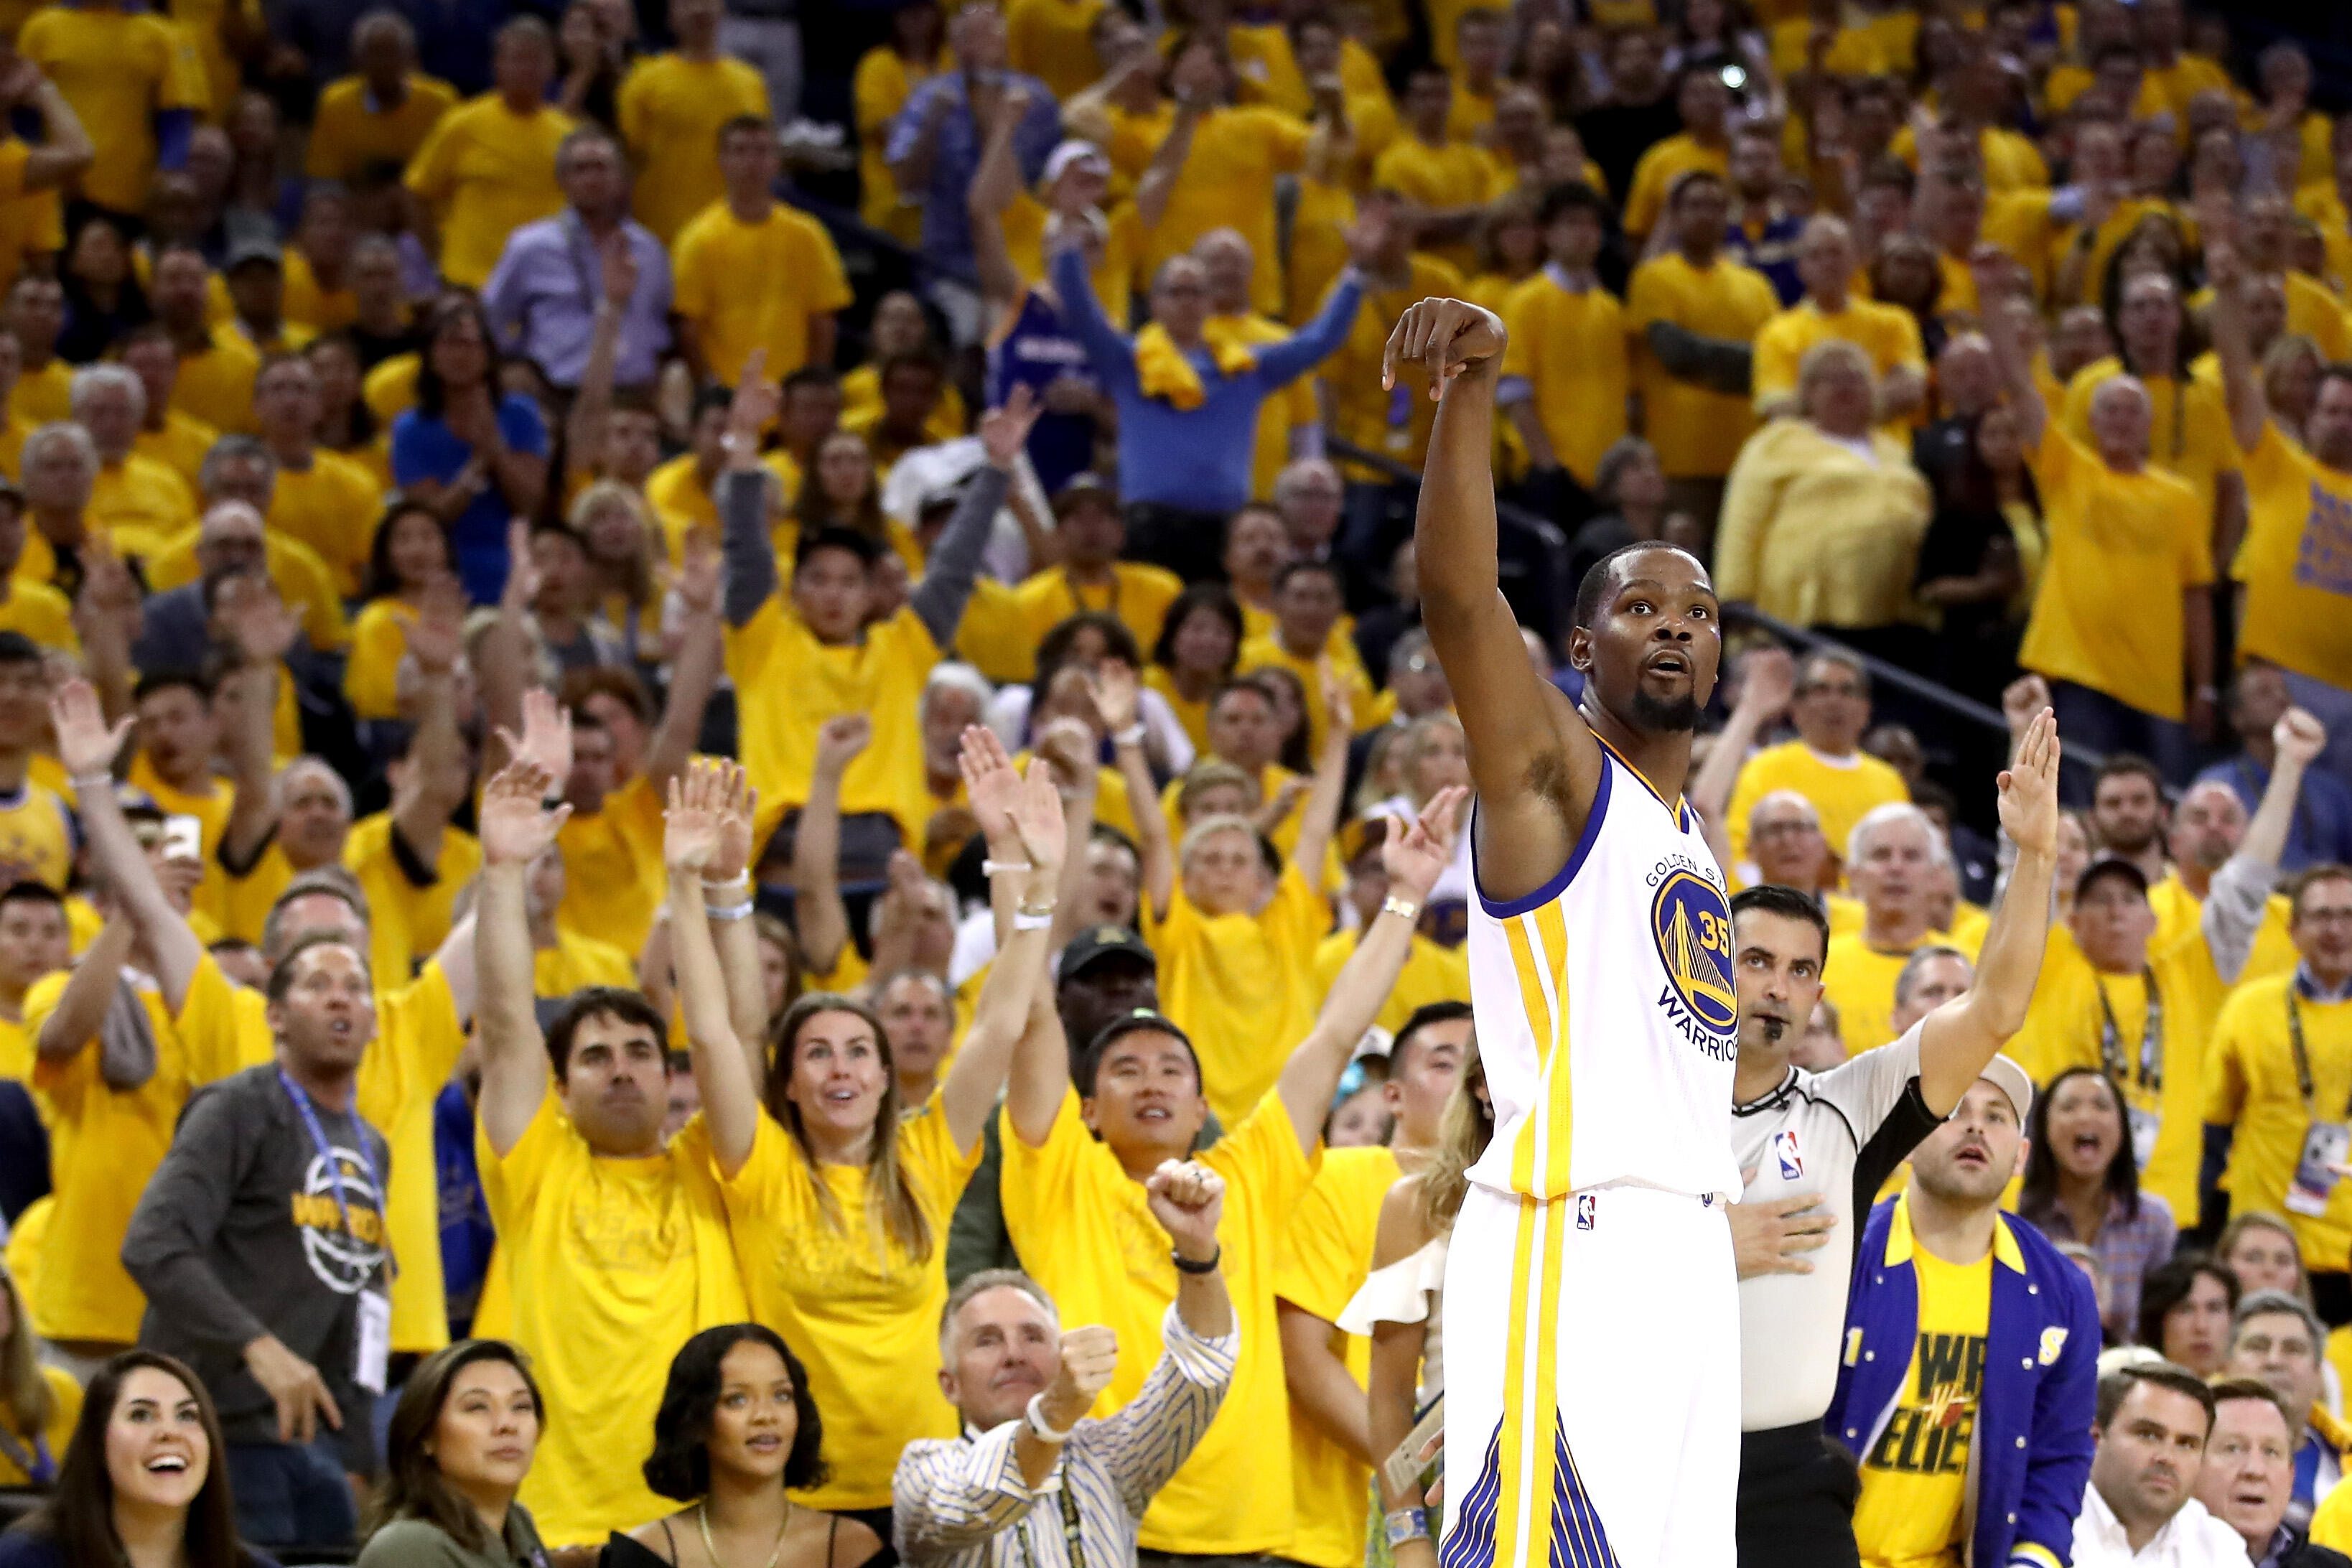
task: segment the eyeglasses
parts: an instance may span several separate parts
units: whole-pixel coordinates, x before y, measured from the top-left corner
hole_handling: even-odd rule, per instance
[[[1810,682],[1800,687],[1798,695],[1826,695],[1847,698],[1859,698],[1864,694],[1864,687],[1854,683]]]

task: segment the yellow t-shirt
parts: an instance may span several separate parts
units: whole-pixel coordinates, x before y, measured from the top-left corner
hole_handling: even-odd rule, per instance
[[[1153,1500],[1139,1530],[1143,1549],[1214,1554],[1289,1554],[1295,1527],[1289,1447],[1276,1436],[1287,1430],[1287,1401],[1274,1298],[1278,1256],[1294,1209],[1317,1173],[1322,1151],[1307,1157],[1279,1094],[1268,1094],[1199,1159],[1228,1184],[1217,1237],[1241,1340],[1235,1375],[1218,1414],[1188,1460]],[[1002,1129],[1003,1217],[1018,1256],[1058,1305],[1062,1322],[1109,1325],[1120,1345],[1117,1371],[1094,1412],[1105,1415],[1133,1400],[1162,1350],[1161,1324],[1178,1283],[1167,1235],[1150,1214],[1141,1184],[1128,1176],[1108,1147],[1087,1131],[1075,1089],[1066,1096],[1043,1146],[1027,1146],[1007,1121]]]
[[[1886,763],[1858,751],[1846,759],[1827,759],[1797,739],[1759,751],[1742,763],[1727,809],[1727,827],[1735,863],[1746,873],[1750,864],[1748,822],[1757,803],[1768,795],[1787,789],[1801,793],[1814,806],[1832,854],[1843,861],[1854,824],[1877,805],[1908,801],[1909,792],[1900,774]]]
[[[2231,565],[2231,576],[2244,585],[2245,600],[2239,635],[2241,653],[2268,659],[2305,676],[2335,685],[2352,686],[2352,472],[2329,468],[2267,424],[2260,443],[2244,459],[2251,522]]]
[[[2252,948],[2237,979],[2238,983],[2292,971],[2300,960],[2288,928],[2293,906],[2284,894],[2273,893],[2267,899],[2263,918],[2256,931]],[[2158,953],[2169,951],[2176,942],[2198,934],[2201,929],[2202,900],[2185,887],[2176,867],[2149,889],[2148,899],[2158,922],[2148,951]]]
[[[1202,1065],[1204,1094],[1222,1124],[1234,1126],[1273,1088],[1289,1054],[1312,1030],[1316,1010],[1313,952],[1330,924],[1328,905],[1294,867],[1286,866],[1271,901],[1257,914],[1206,915],[1192,902],[1179,880],[1164,919],[1153,920],[1146,910],[1144,935],[1159,957],[1160,1007],[1186,1030]]]
[[[725,55],[701,63],[669,52],[638,59],[618,89],[616,107],[620,131],[629,153],[634,174],[634,209],[637,219],[667,246],[703,208],[724,198],[725,184],[716,159],[720,128],[736,116],[771,117],[767,88],[759,72],[741,60]]]
[[[479,870],[482,859],[478,840],[452,826],[443,828],[440,853],[430,881],[419,884],[411,878],[393,845],[393,817],[384,811],[357,820],[346,839],[342,863],[360,879],[371,909],[372,969],[379,988],[389,990],[404,984],[448,935],[457,896]]]
[[[63,650],[79,658],[81,650],[79,637],[72,624],[72,605],[64,594],[45,583],[19,578],[1,579],[0,629],[20,633],[45,649]]]
[[[1570,292],[1544,271],[1511,288],[1500,310],[1510,331],[1501,373],[1528,380],[1538,417],[1557,458],[1581,485],[1591,486],[1600,457],[1626,432],[1631,366],[1623,309],[1614,297],[1598,286]]]
[[[688,1337],[704,1329],[746,1320],[747,1309],[706,1130],[698,1115],[661,1153],[635,1159],[598,1158],[569,1121],[551,1091],[513,1148],[501,1159],[480,1129],[475,1147],[485,1196],[499,1238],[499,1267],[508,1272],[501,1321],[477,1325],[477,1332],[509,1337],[529,1354],[551,1407],[568,1414],[545,1431],[521,1497],[549,1546],[588,1544],[665,1513],[671,1508],[645,1485],[640,1468],[672,1358]]]
[[[1903,1394],[1876,1443],[1862,1460],[1862,1489],[1854,1517],[1855,1535],[1867,1568],[1952,1568],[1964,1550],[1969,1457],[1975,1433],[1987,1349],[1993,1254],[1968,1265],[1949,1263],[1914,1243],[1910,1256],[1917,1284],[1917,1331]]]
[[[637,981],[632,954],[610,943],[590,939],[558,923],[555,945],[534,952],[535,994],[544,998],[562,999],[580,990],[594,986],[634,988]]]
[[[1160,695],[1199,753],[1206,753],[1210,750],[1207,720],[1209,700],[1206,696],[1197,700],[1187,699],[1179,689],[1173,676],[1164,666],[1153,664],[1144,671],[1144,686]],[[1145,650],[1148,656],[1150,648],[1147,644]]]
[[[8,395],[9,421],[29,432],[43,424],[71,419],[70,387],[73,367],[59,359],[52,358],[40,367],[25,369]]]
[[[92,523],[107,531],[116,548],[125,554],[144,557],[196,521],[195,498],[177,473],[163,464],[133,453],[118,465],[101,466],[91,490],[87,517]]]
[[[2051,183],[2047,163],[2029,139],[2003,127],[1990,126],[1979,129],[1976,137],[1979,162],[1988,193],[2005,193],[2032,189],[2046,189]],[[1898,130],[1888,149],[1916,171],[1920,163],[1914,127],[1906,124]]]
[[[1004,17],[1010,68],[1041,79],[1057,100],[1066,100],[1093,84],[1101,74],[1089,34],[1094,22],[1107,8],[1106,0],[1013,0]]]
[[[1840,26],[1819,68],[1824,74],[1841,77],[1885,76],[1894,68],[1881,37],[1868,26]],[[1809,16],[1776,24],[1769,32],[1773,69],[1786,79],[1811,68],[1808,45],[1813,24]]]
[[[721,1190],[752,1318],[777,1330],[809,1367],[812,1392],[825,1417],[824,1453],[833,1477],[800,1498],[807,1506],[834,1510],[889,1507],[891,1470],[908,1442],[955,1435],[957,1418],[932,1379],[909,1374],[937,1361],[940,1316],[946,1302],[945,1250],[949,1222],[981,1155],[982,1140],[959,1151],[936,1098],[896,1130],[898,1167],[931,1236],[930,1254],[919,1260],[883,1235],[879,1212],[870,1212],[866,1169],[825,1163],[813,1173],[804,1152],[786,1130],[761,1113],[750,1161]],[[815,1181],[822,1180],[834,1205],[829,1215]]]
[[[364,467],[346,457],[321,449],[313,451],[310,468],[300,471],[280,465],[268,520],[268,527],[304,543],[330,567],[337,592],[343,597],[355,597],[361,590],[373,540],[383,502],[383,489]]]
[[[416,623],[417,611],[395,596],[388,595],[367,602],[352,623],[352,644],[345,669],[344,692],[359,720],[386,720],[399,717],[397,674],[401,659],[405,656],[408,629]]]
[[[33,1037],[26,1033],[21,1022],[0,1018],[0,1079],[25,1081],[30,1079],[36,1058],[36,1048]]]
[[[39,1367],[39,1374],[48,1388],[52,1408],[47,1424],[38,1433],[18,1430],[13,1414],[0,1408],[0,1429],[5,1429],[16,1447],[29,1454],[35,1451],[37,1440],[45,1446],[52,1462],[62,1458],[83,1405],[83,1389],[69,1373],[51,1364]],[[32,1478],[0,1448],[0,1487],[21,1488],[32,1485]]]
[[[373,162],[407,163],[438,122],[458,101],[455,89],[436,79],[413,72],[406,77],[406,96],[400,106],[386,112],[373,105],[365,79],[355,74],[331,82],[320,92],[308,144],[306,170],[310,178],[352,181]]]
[[[759,224],[745,224],[722,199],[705,206],[686,222],[674,245],[675,307],[680,317],[696,327],[710,376],[726,384],[734,384],[751,349],[766,348],[766,375],[778,380],[807,363],[809,317],[845,309],[853,299],[837,249],[820,224],[779,202]]]
[[[2149,466],[2188,482],[2197,494],[2201,517],[2211,518],[2219,477],[2240,470],[2240,450],[2231,433],[2227,410],[2219,388],[2186,377],[2145,377],[2153,416],[2149,439]],[[2062,420],[2067,432],[2086,447],[2093,443],[2089,417],[2092,396],[2100,384],[2123,372],[2121,362],[2111,356],[2084,366],[2070,382]]]
[[[61,196],[57,189],[26,193],[23,187],[23,174],[30,153],[29,145],[12,134],[0,142],[0,267],[12,278],[23,269],[27,258],[53,254],[62,248],[64,240]],[[15,454],[10,452],[5,467],[13,473],[16,468]]]
[[[566,870],[565,893],[557,911],[560,924],[631,956],[640,952],[667,889],[662,847],[665,823],[662,795],[640,774],[606,796],[600,810],[591,816],[574,812],[559,832],[558,841]]]
[[[76,841],[66,802],[53,791],[28,778],[14,795],[0,795],[0,888],[23,880],[37,881],[64,893],[73,867]]]
[[[1728,474],[1718,525],[1715,585],[1726,600],[1751,600],[1768,615],[1796,624],[1870,628],[1932,619],[1912,591],[1917,554],[1934,504],[1924,479],[1908,460],[1908,444],[1881,428],[1867,433],[1868,458],[1802,419],[1782,417],[1767,424],[1742,447]]]
[[[872,743],[849,764],[843,781],[843,812],[888,812],[896,816],[908,845],[919,845],[931,810],[918,726],[912,722],[924,682],[941,652],[911,607],[867,627],[859,644],[834,647],[822,644],[780,595],[765,602],[748,623],[726,631],[728,670],[739,689],[794,693],[792,703],[747,704],[739,752],[761,797],[761,822],[754,831],[762,842],[786,810],[802,801],[814,765],[816,732],[829,717],[856,711],[880,715]]]
[[[1441,209],[1484,205],[1507,189],[1507,184],[1484,147],[1467,141],[1449,141],[1433,145],[1409,131],[1397,136],[1372,163],[1372,185],[1399,192],[1423,206]],[[1475,265],[1475,253],[1467,244],[1426,245],[1427,248],[1465,269]]]
[[[256,427],[252,414],[253,387],[260,367],[260,353],[241,332],[224,326],[212,329],[208,347],[194,353],[181,353],[170,405],[221,431],[249,433]]]
[[[2291,1042],[2288,1011],[2292,976],[2276,975],[2241,984],[2223,1005],[2214,1025],[2204,1078],[2204,1121],[2236,1126],[2223,1181],[2234,1212],[2264,1211],[2285,1215],[2307,1258],[2336,1259],[2352,1248],[2352,1184],[2336,1183],[2320,1215],[2295,1213],[2288,1202],[2307,1131],[2315,1123],[2340,1122],[2352,1098],[2352,1002],[2323,1003],[2295,995],[2313,1089],[2308,1100],[2300,1089]]]
[[[2053,422],[2028,459],[2040,488],[2051,541],[2048,563],[2020,654],[2021,664],[2046,677],[2075,681],[2157,717],[2178,721],[2183,715],[2184,630],[2180,592],[2213,581],[2208,510],[2187,483],[2150,467],[2132,475],[2115,474],[2094,451]],[[2128,603],[2117,595],[2116,584],[2131,584]]]
[[[31,1081],[51,1142],[51,1164],[57,1205],[42,1256],[34,1327],[46,1338],[132,1343],[138,1339],[145,1299],[121,1265],[120,1254],[130,1221],[145,1186],[171,1146],[178,1120],[192,1090],[254,1063],[239,1058],[229,983],[207,955],[198,965],[176,1019],[150,981],[139,992],[156,1046],[155,1073],[137,1089],[115,1090],[101,1079],[95,1035],[74,1056],[37,1062]],[[64,993],[70,973],[59,971],[34,984],[26,998],[23,1023],[35,1040]]]
[[[1328,1150],[1284,1233],[1275,1279],[1276,1297],[1328,1322],[1336,1322],[1370,1272],[1382,1200],[1402,1173],[1394,1152],[1386,1147]],[[1289,1425],[1296,1531],[1287,1557],[1316,1568],[1358,1568],[1365,1560],[1368,1489],[1372,1472],[1294,1405]],[[1328,1340],[1360,1385],[1368,1381],[1370,1341],[1333,1329]]]
[[[1667,195],[1680,174],[1701,168],[1721,176],[1727,174],[1727,149],[1704,146],[1686,132],[1678,132],[1649,147],[1637,162],[1624,205],[1623,226],[1629,235],[1646,238],[1663,215]]]
[[[2314,1543],[2341,1552],[2352,1550],[2352,1484],[2340,1480],[2320,1501],[2311,1521],[2308,1539]],[[2330,1358],[2340,1366],[2344,1363],[2336,1358],[2336,1351],[2341,1334],[2339,1330],[2330,1340]]]
[[[1964,931],[1929,933],[1912,948],[1890,953],[1867,945],[1861,931],[1833,937],[1827,947],[1823,971],[1823,993],[1839,1012],[1843,1036],[1851,1056],[1896,1038],[1892,1024],[1895,984],[1912,952],[1919,946],[1951,945],[1966,952],[1973,963],[1979,943]]]
[[[1200,121],[1182,170],[1172,185],[1161,220],[1152,231],[1142,268],[1149,277],[1171,256],[1187,252],[1201,237],[1215,228],[1234,227],[1247,240],[1257,261],[1253,279],[1252,305],[1260,314],[1276,315],[1282,309],[1282,277],[1273,259],[1281,254],[1276,229],[1275,184],[1280,174],[1298,173],[1304,161],[1309,128],[1294,117],[1265,107],[1244,106],[1212,109]]]
[[[1051,567],[1032,574],[1013,590],[1013,603],[1021,620],[1019,632],[1028,644],[1030,669],[1034,669],[1034,647],[1058,623],[1085,611],[1115,615],[1148,655],[1160,633],[1167,608],[1184,589],[1181,580],[1165,569],[1140,563],[1113,563],[1114,582],[1105,589],[1072,582],[1066,567]],[[1027,679],[1028,670],[1007,679]]]
[[[139,455],[159,460],[180,475],[194,493],[200,493],[201,466],[220,434],[215,428],[175,407],[164,410],[163,429],[152,431],[142,428],[134,440],[133,448]]]
[[[2197,1213],[2208,1040],[2229,990],[2215,971],[2200,931],[2193,928],[2162,946],[2151,945],[2145,974],[2105,974],[2095,970],[2070,933],[2054,927],[2026,1020],[2007,1050],[2043,1085],[2070,1067],[2102,1067],[2105,1020],[2112,1015],[2119,1059],[2116,1066],[2134,1119],[2158,1118],[2150,1156],[2140,1175],[2141,1189],[2160,1195],[2184,1221]],[[2155,983],[2160,1019],[2160,1054],[2151,1062],[2146,1050],[2150,975]]]
[[[468,100],[442,117],[417,153],[404,177],[409,189],[432,206],[439,222],[442,240],[441,270],[446,281],[478,289],[487,281],[511,230],[562,211],[565,202],[554,174],[556,149],[575,122],[553,108],[536,108],[528,115],[515,115],[495,92]]]
[[[1809,299],[1771,317],[1758,333],[1754,346],[1753,397],[1759,408],[1772,402],[1795,397],[1799,367],[1805,353],[1819,342],[1839,339],[1857,344],[1870,356],[1874,375],[1881,377],[1902,366],[1925,374],[1927,359],[1917,323],[1907,310],[1851,296],[1844,310],[1825,314]]]
[[[1418,1007],[1439,1001],[1470,1001],[1467,953],[1463,949],[1448,949],[1417,933],[1411,940],[1407,958],[1397,981],[1373,1024],[1393,1036]],[[1355,950],[1360,936],[1358,931],[1342,930],[1323,938],[1316,949],[1313,963],[1318,994],[1327,998],[1340,971]]]
[[[357,318],[357,299],[352,288],[329,289],[322,287],[309,258],[299,248],[289,247],[284,255],[284,311],[288,339],[299,342],[313,339],[318,333],[351,325]]]
[[[134,758],[126,776],[129,784],[146,793],[168,816],[192,818],[198,826],[204,876],[194,895],[192,911],[219,924],[225,913],[227,879],[217,856],[235,802],[235,788],[226,778],[207,775],[202,793],[179,789],[163,779],[143,751]]]
[[[158,16],[110,8],[56,5],[44,7],[26,21],[16,40],[16,49],[41,68],[68,100],[95,145],[96,158],[80,180],[79,192],[87,200],[121,214],[143,214],[157,153],[152,116],[172,109],[205,109],[208,95],[202,67],[184,34]]]
[[[265,538],[265,566],[284,600],[300,615],[304,633],[315,649],[329,650],[342,647],[350,639],[332,572],[308,544],[272,531]],[[192,527],[183,531],[145,560],[149,589],[159,593],[196,580],[200,573],[195,553],[199,530]]]
[[[1329,720],[1322,692],[1318,665],[1327,661],[1349,694],[1352,731],[1360,733],[1383,725],[1392,713],[1393,700],[1387,693],[1376,691],[1351,641],[1334,636],[1317,658],[1301,658],[1284,647],[1277,633],[1268,632],[1245,638],[1237,654],[1235,670],[1244,674],[1268,668],[1286,669],[1298,679],[1306,693],[1305,706],[1310,754],[1319,754]]]
[[[1635,338],[1635,384],[1642,396],[1644,429],[1670,478],[1726,476],[1756,423],[1746,396],[1717,392],[1673,377],[1640,340],[1651,322],[1665,321],[1708,337],[1748,342],[1778,310],[1778,298],[1766,277],[1720,255],[1702,272],[1678,252],[1667,252],[1642,263],[1631,277],[1625,312],[1628,331]],[[1659,149],[1644,156],[1645,170]]]

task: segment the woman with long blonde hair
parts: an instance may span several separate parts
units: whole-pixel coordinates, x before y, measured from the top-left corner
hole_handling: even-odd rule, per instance
[[[1464,1054],[1459,1079],[1445,1110],[1438,1142],[1420,1169],[1395,1182],[1382,1203],[1370,1274],[1339,1318],[1339,1328],[1372,1339],[1367,1393],[1369,1434],[1375,1464],[1373,1509],[1380,1513],[1421,1507],[1419,1486],[1401,1491],[1390,1486],[1381,1468],[1412,1431],[1418,1417],[1443,1394],[1442,1300],[1448,1239],[1468,1188],[1468,1171],[1485,1152],[1495,1131],[1494,1111],[1475,1035]],[[1395,1568],[1434,1568],[1435,1559],[1433,1537],[1410,1541],[1392,1550]],[[1376,1554],[1386,1542],[1385,1531],[1375,1524],[1370,1537]]]
[[[56,1479],[58,1460],[72,1433],[84,1399],[81,1386],[65,1371],[37,1364],[35,1335],[23,1295],[5,1265],[0,1265],[0,1487],[47,1489]]]

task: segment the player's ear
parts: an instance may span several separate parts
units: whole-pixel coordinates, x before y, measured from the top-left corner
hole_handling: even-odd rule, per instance
[[[1586,627],[1570,627],[1567,642],[1567,661],[1570,667],[1580,672],[1589,671],[1591,667],[1590,633]]]

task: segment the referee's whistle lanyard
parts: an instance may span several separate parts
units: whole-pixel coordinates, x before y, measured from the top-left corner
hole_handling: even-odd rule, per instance
[[[2160,1096],[2163,1084],[2163,1010],[2159,989],[2150,971],[2141,972],[2146,995],[2143,1035],[2136,1073],[2126,1073],[2120,1029],[2103,979],[2094,978],[2102,1014],[2100,1049],[2102,1068],[2109,1077],[2152,1098]]]

